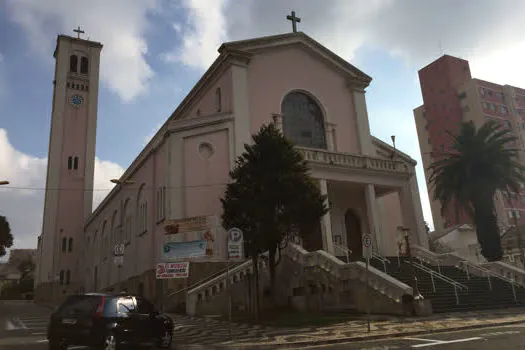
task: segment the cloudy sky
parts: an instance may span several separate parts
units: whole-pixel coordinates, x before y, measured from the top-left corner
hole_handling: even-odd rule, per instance
[[[293,8],[302,19],[298,28],[375,78],[367,92],[371,132],[389,143],[391,135],[396,135],[397,146],[420,162],[420,156],[412,110],[422,103],[417,76],[417,70],[440,56],[442,47],[445,53],[469,59],[474,77],[525,87],[525,17],[525,2],[520,0],[424,0],[142,0],[6,0],[0,2],[0,180],[9,180],[13,186],[32,190],[0,188],[0,214],[9,218],[17,247],[35,247],[41,224],[50,121],[54,62],[52,57],[57,33],[73,34],[71,30],[81,24],[89,39],[103,42],[97,137],[97,159],[95,171],[95,203],[99,202],[111,187],[108,180],[120,175],[177,105],[217,55],[217,49],[222,42],[292,31],[285,17]],[[418,175],[426,221],[432,222],[421,165]]]

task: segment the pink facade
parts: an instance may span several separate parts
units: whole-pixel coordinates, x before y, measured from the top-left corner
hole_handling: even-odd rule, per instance
[[[367,233],[374,235],[374,250],[381,255],[396,255],[397,228],[402,225],[409,227],[413,244],[427,245],[419,196],[414,173],[415,161],[370,135],[364,91],[372,79],[301,32],[226,44],[219,49],[220,56],[121,177],[118,184],[82,225],[81,211],[69,204],[80,200],[73,191],[61,193],[59,211],[77,226],[63,226],[84,239],[76,244],[84,249],[71,255],[63,262],[69,266],[78,264],[83,288],[88,291],[123,287],[142,292],[151,297],[158,296],[164,285],[155,280],[154,270],[156,263],[162,261],[161,249],[167,221],[199,216],[215,217],[213,262],[226,258],[226,233],[220,226],[222,207],[220,200],[229,181],[229,172],[251,137],[262,125],[273,122],[282,130],[287,130],[301,142],[316,142],[316,147],[298,144],[323,194],[328,196],[329,213],[322,218],[318,232],[307,240],[311,250],[323,249],[332,255],[344,255],[344,250],[352,250],[357,259],[362,257],[362,234]],[[88,118],[74,114],[63,124],[70,132],[64,148],[68,150],[62,157],[88,141],[95,131],[80,123]],[[125,243],[124,264],[119,267],[113,260],[113,249],[116,243]],[[177,241],[190,241],[198,238],[192,232],[176,236]],[[77,186],[77,178],[62,169],[60,174],[70,176],[71,186]],[[294,118],[307,118],[299,124]],[[84,161],[80,160],[79,167],[84,167]]]

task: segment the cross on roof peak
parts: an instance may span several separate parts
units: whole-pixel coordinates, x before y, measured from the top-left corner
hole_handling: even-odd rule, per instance
[[[299,23],[301,22],[301,18],[297,17],[296,18],[295,11],[292,10],[291,13],[291,15],[288,15],[286,18],[292,22],[293,31],[294,33],[297,32],[297,23]]]
[[[80,29],[82,27],[78,26],[78,28],[73,30],[73,32],[77,33],[77,38],[80,39],[80,34],[84,34],[86,32]]]

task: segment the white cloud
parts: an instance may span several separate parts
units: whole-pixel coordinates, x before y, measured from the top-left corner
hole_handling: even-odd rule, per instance
[[[227,0],[184,0],[182,6],[187,10],[187,26],[182,26],[179,22],[173,25],[174,30],[178,33],[183,32],[182,46],[171,52],[163,55],[164,59],[169,62],[180,62],[191,67],[201,69],[206,69],[213,61],[217,56],[217,50],[221,43],[226,40],[226,21],[223,11],[228,2]]]
[[[144,137],[143,142],[143,147],[145,147],[155,135],[162,126],[163,124],[163,122],[159,123],[155,126],[155,127],[151,132],[151,133]]]
[[[7,180],[11,183],[7,186],[0,186],[0,215],[6,216],[11,226],[12,233],[15,239],[14,246],[20,248],[35,248],[37,243],[37,236],[41,233],[44,197],[44,193],[47,162],[46,158],[39,158],[28,155],[16,150],[9,141],[6,129],[0,129],[0,180]],[[109,161],[102,161],[97,158],[95,162],[94,196],[93,200],[94,208],[99,204],[113,186],[108,180],[120,177],[124,170],[120,165]]]
[[[7,0],[7,7],[10,19],[21,26],[27,33],[32,48],[51,60],[56,38],[55,34],[57,29],[63,33],[73,35],[72,29],[80,25],[85,32],[84,37],[103,43],[101,66],[101,79],[125,101],[129,101],[138,95],[146,91],[148,82],[154,74],[151,68],[146,61],[147,45],[143,36],[148,24],[146,17],[148,11],[154,9],[156,4],[156,0],[94,0],[90,1],[70,0],[65,2],[60,0]],[[48,24],[52,23],[56,26],[52,27]]]

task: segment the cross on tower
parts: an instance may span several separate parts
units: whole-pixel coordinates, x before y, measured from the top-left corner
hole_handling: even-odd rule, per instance
[[[77,38],[80,39],[80,34],[84,34],[85,32],[79,28],[81,27],[79,25],[78,28],[73,30],[73,32],[77,33]]]
[[[301,22],[301,18],[295,16],[295,11],[292,11],[290,16],[289,14],[286,18],[292,22],[293,30],[294,33],[297,32],[297,23],[299,23]]]

